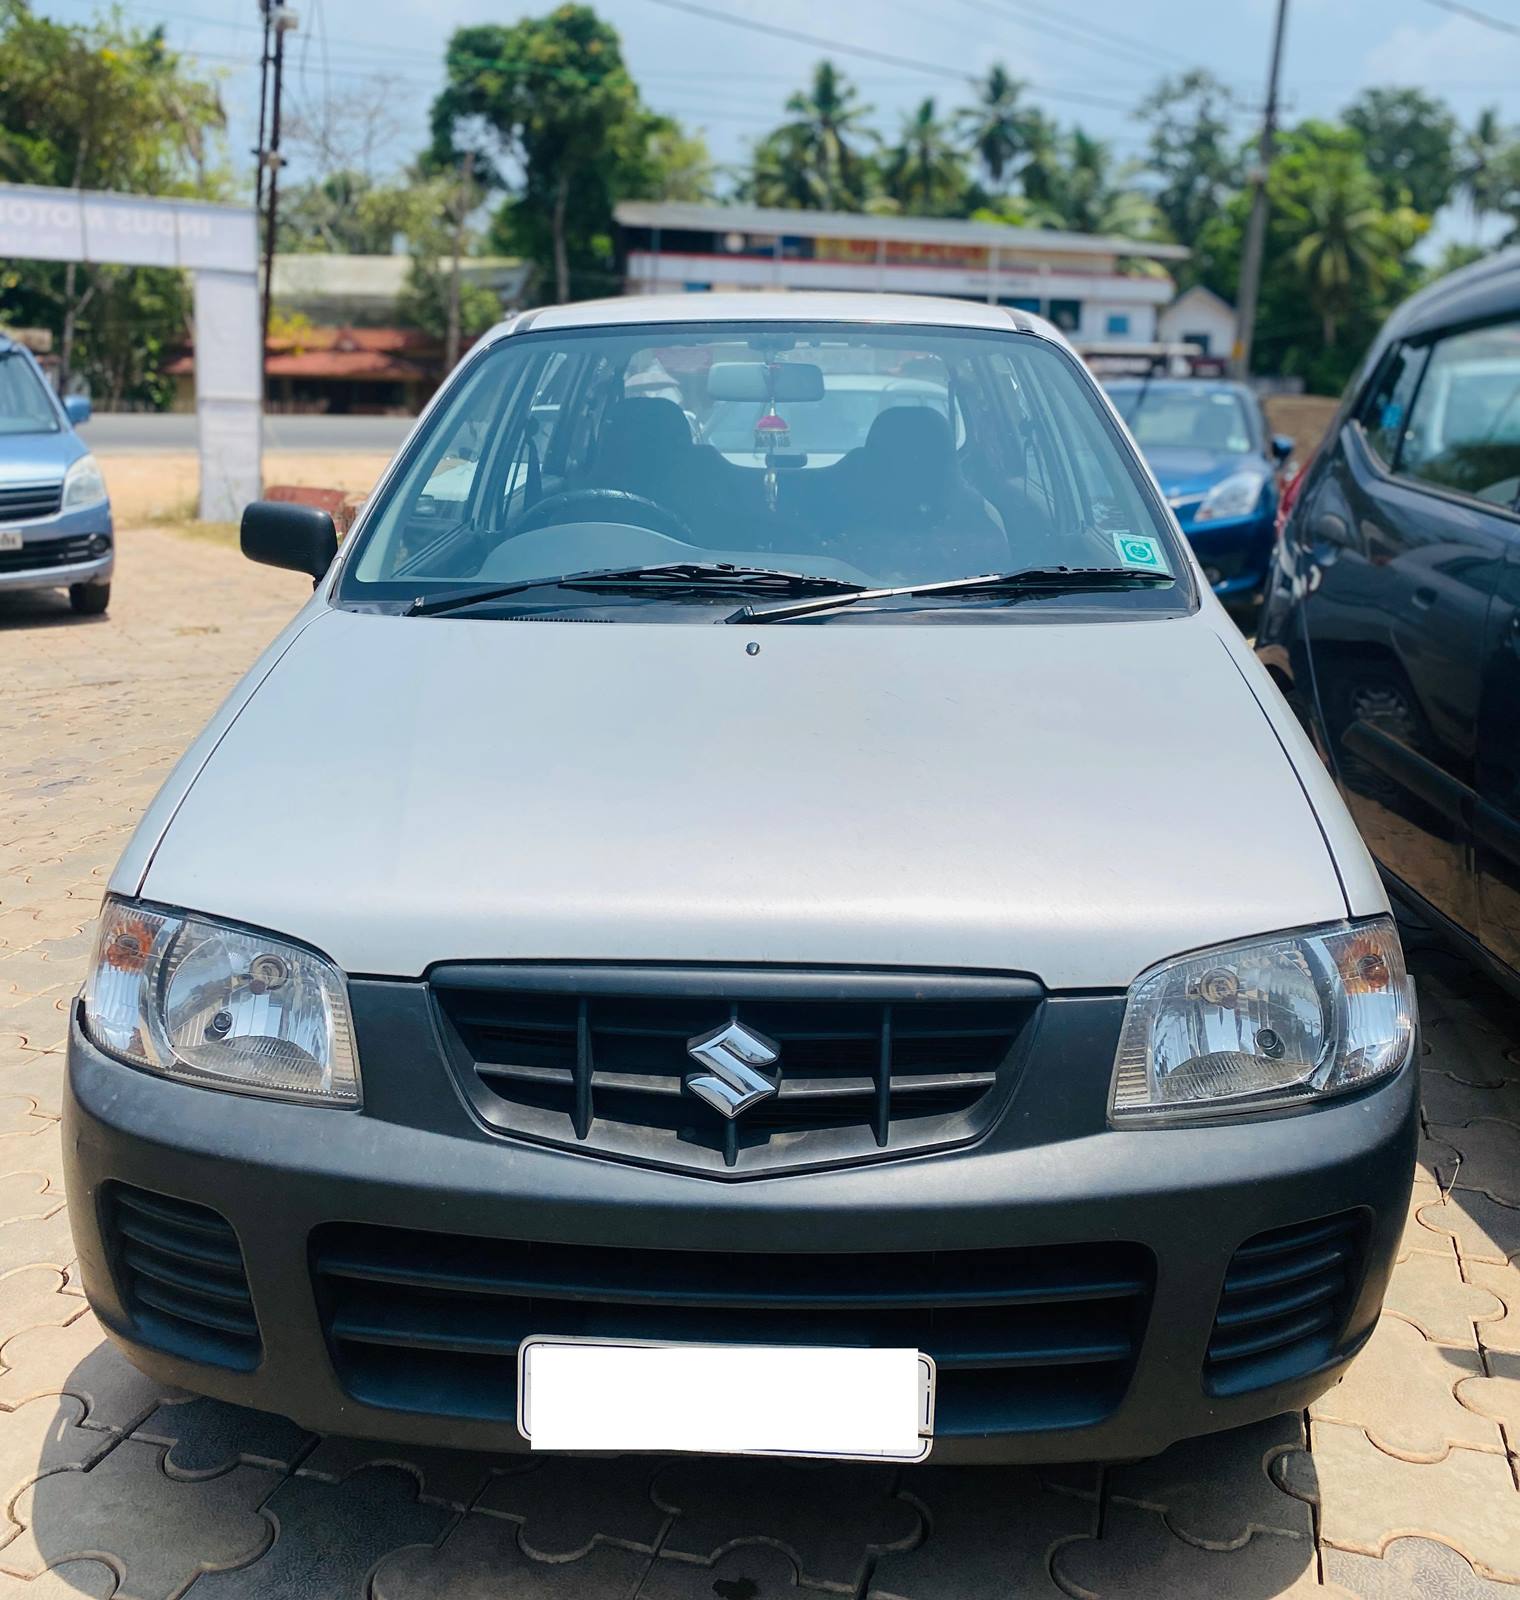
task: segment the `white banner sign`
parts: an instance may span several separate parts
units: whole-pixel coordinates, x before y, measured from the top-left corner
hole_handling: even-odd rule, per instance
[[[256,272],[259,239],[252,208],[215,205],[194,201],[0,184],[0,257]]]

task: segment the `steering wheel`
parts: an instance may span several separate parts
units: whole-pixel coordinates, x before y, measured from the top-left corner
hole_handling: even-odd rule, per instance
[[[689,525],[674,511],[643,495],[612,488],[583,488],[553,493],[528,510],[512,527],[510,535],[515,536],[565,521],[585,520],[626,522],[691,543],[695,542]],[[598,512],[595,516],[566,515],[583,510]]]

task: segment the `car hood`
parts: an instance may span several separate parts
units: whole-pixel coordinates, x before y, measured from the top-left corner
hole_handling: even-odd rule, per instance
[[[0,434],[0,485],[57,481],[61,481],[68,466],[86,453],[86,447],[72,430],[62,428],[56,433]]]
[[[412,977],[439,960],[542,959],[878,965],[1029,972],[1053,988],[1121,987],[1155,960],[1205,944],[1346,915],[1335,866],[1291,762],[1207,612],[1185,619],[1000,626],[589,624],[364,615],[333,609],[305,626],[223,734],[153,853],[141,890],[145,897],[288,933],[329,953],[347,972]]]
[[[1264,459],[1253,453],[1226,452],[1186,447],[1153,447],[1143,452],[1163,491],[1171,499],[1193,498],[1204,494],[1217,483],[1234,473],[1248,467],[1259,469],[1265,478],[1269,469]]]

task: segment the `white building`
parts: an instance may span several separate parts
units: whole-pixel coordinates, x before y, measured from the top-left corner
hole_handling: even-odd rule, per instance
[[[1045,316],[1076,340],[1155,340],[1159,311],[1174,299],[1175,285],[1162,264],[1187,258],[1185,246],[956,220],[626,200],[615,207],[619,260],[628,294],[679,291],[879,290],[944,295],[1012,306]]]
[[[1196,346],[1206,355],[1229,357],[1232,350],[1236,331],[1236,309],[1210,289],[1194,285],[1162,310],[1158,318],[1158,339],[1170,343],[1184,343]]]

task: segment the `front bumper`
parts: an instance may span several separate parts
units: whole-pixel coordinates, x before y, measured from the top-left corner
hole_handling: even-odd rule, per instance
[[[109,501],[97,505],[56,515],[20,528],[22,549],[0,552],[0,592],[105,583],[112,578],[115,552],[113,523]],[[13,525],[4,531],[18,531]]]
[[[440,1359],[425,1347],[443,1302],[415,1285],[524,1255],[553,1277],[564,1257],[589,1281],[614,1262],[619,1305],[577,1303],[578,1329],[638,1336],[626,1319],[646,1284],[688,1261],[682,1325],[718,1342],[753,1340],[779,1284],[821,1283],[818,1316],[837,1316],[837,1282],[859,1281],[862,1253],[941,1278],[951,1262],[1027,1257],[1057,1276],[1098,1254],[1143,1265],[1131,1356],[1098,1387],[1028,1348],[970,1382],[942,1361],[936,1462],[1048,1461],[1142,1457],[1178,1440],[1301,1407],[1333,1382],[1373,1329],[1405,1219],[1416,1138],[1416,1078],[1411,1068],[1363,1094],[1309,1111],[1211,1127],[1092,1132],[1091,1112],[1105,1094],[1122,1001],[1076,998],[1047,1000],[1029,1065],[996,1128],[976,1144],[931,1155],[731,1183],[529,1144],[480,1127],[438,1057],[425,1010],[398,998],[380,1036],[357,1014],[367,1104],[361,1113],[242,1097],[163,1080],[114,1063],[72,1028],[64,1144],[71,1213],[86,1294],[109,1334],[138,1365],[161,1380],[288,1417],[317,1432],[501,1451],[525,1449],[512,1418],[513,1354],[510,1308],[530,1323],[565,1304],[478,1297],[469,1353]],[[1252,1381],[1223,1393],[1207,1374],[1225,1276],[1243,1241],[1329,1217],[1345,1218],[1356,1240],[1334,1326],[1284,1364],[1244,1368]],[[124,1185],[168,1199],[174,1236],[224,1252],[234,1234],[259,1330],[247,1359],[197,1346],[124,1292],[123,1239],[111,1220]],[[389,1263],[335,1314],[329,1260],[376,1241]],[[425,1304],[405,1350],[385,1331],[390,1301],[422,1294]],[[1080,1342],[1088,1317],[1113,1314],[1107,1302],[1054,1308]],[[638,1329],[672,1312],[644,1296]],[[943,1333],[975,1293],[936,1313]],[[825,1342],[811,1313],[800,1319],[803,1342]],[[981,1305],[981,1339],[1003,1313]],[[365,985],[402,994],[419,985]]]
[[[1215,520],[1200,523],[1182,522],[1182,529],[1206,573],[1217,574],[1209,580],[1214,593],[1223,601],[1248,601],[1264,589],[1275,538],[1275,511],[1239,519]]]

